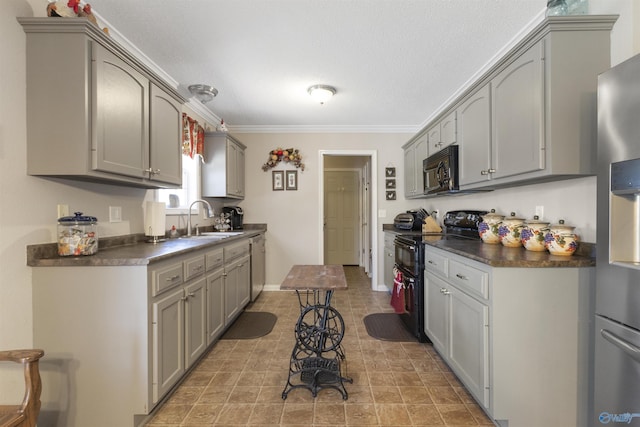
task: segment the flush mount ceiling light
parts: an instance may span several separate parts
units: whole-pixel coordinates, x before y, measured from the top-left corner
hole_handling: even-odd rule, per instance
[[[218,94],[218,90],[210,85],[199,84],[196,84],[188,86],[189,91],[199,100],[203,103],[209,102]]]
[[[321,104],[323,104],[330,99],[336,93],[336,89],[332,86],[317,84],[319,85],[314,85],[308,88],[308,92],[313,99]]]

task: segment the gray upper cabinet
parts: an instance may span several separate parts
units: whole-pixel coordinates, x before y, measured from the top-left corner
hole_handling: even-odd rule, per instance
[[[460,145],[460,190],[484,190],[571,178],[594,174],[596,135],[596,103],[597,75],[610,67],[610,32],[618,16],[606,15],[576,15],[547,18],[528,34],[501,59],[428,124],[425,128],[429,135],[429,155],[451,143]]]
[[[543,60],[545,43],[541,41],[528,50],[495,77],[491,82],[492,128],[492,163],[489,168],[488,173],[491,179],[498,179],[540,170],[544,169],[543,106]]]
[[[404,176],[405,182],[405,198],[415,198],[423,196],[423,160],[428,156],[429,138],[429,133],[424,133],[419,135],[404,146],[404,158],[405,172]]]
[[[486,84],[462,103],[458,110],[459,154],[459,184],[463,185],[487,181],[489,177],[489,170],[491,166],[491,122],[490,85]]]
[[[151,102],[150,109],[151,118],[150,141],[150,164],[144,169],[151,169],[150,180],[181,186],[182,177],[181,144],[175,141],[181,141],[182,134],[181,129],[182,105],[152,82],[150,98]]]
[[[175,187],[181,185],[181,106],[184,100],[176,91],[94,25],[85,20],[56,20],[48,18],[18,18],[27,34],[27,106],[28,114],[27,149],[27,170],[30,175],[52,176],[149,188]]]
[[[245,152],[246,147],[239,141],[226,133],[208,133],[205,137],[205,162],[202,166],[202,197],[214,197],[238,199],[243,199],[245,194]]]
[[[456,142],[457,136],[456,110],[450,113],[439,122],[431,127],[428,132],[428,154],[431,155]]]

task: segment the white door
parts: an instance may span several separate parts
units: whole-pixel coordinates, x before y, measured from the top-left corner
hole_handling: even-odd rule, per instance
[[[347,171],[326,171],[324,175],[324,203],[325,233],[324,231],[325,264],[352,265],[359,265],[360,243],[359,235],[360,231],[359,172],[354,170]]]

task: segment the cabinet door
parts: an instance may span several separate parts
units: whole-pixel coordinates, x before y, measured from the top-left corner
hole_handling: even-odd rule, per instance
[[[150,164],[145,167],[149,172],[151,180],[172,184],[181,185],[182,177],[181,138],[181,104],[155,85],[151,83],[151,101],[150,110],[151,116],[150,127]]]
[[[385,246],[384,249],[384,284],[389,290],[393,290],[394,286],[394,280],[393,269],[395,262],[395,253],[393,247]]]
[[[237,282],[238,290],[237,296],[238,300],[238,307],[240,311],[250,302],[251,283],[250,256],[246,256],[238,261],[238,284]]]
[[[139,178],[147,177],[146,167],[149,163],[149,80],[126,63],[95,42],[93,46],[92,69],[93,73],[92,102],[92,166],[94,170],[109,172]]]
[[[495,170],[492,177],[496,179],[544,169],[543,95],[544,86],[543,77],[543,42],[541,42],[527,51],[492,80],[491,87],[493,144],[492,163]]]
[[[414,171],[415,177],[415,195],[419,196],[423,195],[424,187],[423,165],[423,161],[428,155],[429,144],[428,143],[428,136],[425,134],[418,138],[415,143],[414,148],[415,167]]]
[[[229,325],[233,321],[239,312],[238,299],[238,287],[239,269],[237,263],[233,262],[225,266],[224,295],[225,325]]]
[[[490,172],[491,150],[491,135],[490,126],[491,120],[490,87],[488,83],[465,101],[458,109],[459,178],[460,186],[489,180],[491,176]]]
[[[152,304],[153,326],[153,403],[157,402],[175,384],[185,371],[184,352],[184,313],[183,288],[176,291],[157,301]]]
[[[227,166],[227,189],[226,187],[227,194],[239,197],[244,197],[244,180],[245,166],[244,164],[245,160],[244,149],[238,145],[231,139],[227,137],[227,147],[226,154],[227,158],[226,162]]]
[[[207,280],[203,277],[185,287],[185,352],[186,368],[190,367],[204,351],[207,346],[207,307],[206,288]]]
[[[449,304],[448,289],[450,286],[440,279],[430,274],[426,273],[425,278],[425,332],[434,345],[445,357],[448,353],[449,333]]]
[[[450,114],[443,118],[440,124],[440,134],[442,142],[441,149],[456,142],[457,140],[457,113],[454,109]]]
[[[427,131],[428,137],[428,151],[429,155],[436,153],[441,150],[442,144],[440,122],[435,125]]]
[[[469,391],[485,408],[489,408],[489,366],[488,341],[489,337],[488,312],[488,307],[463,293],[455,288],[450,287],[450,343],[449,354],[452,367]]]
[[[236,193],[238,196],[243,198],[245,194],[245,153],[244,149],[238,146],[236,154],[236,179],[237,191]]]
[[[415,195],[417,187],[416,176],[416,170],[415,172],[416,162],[415,151],[413,145],[408,147],[404,151],[404,169],[405,191],[405,197],[410,197]]]
[[[220,268],[207,276],[207,345],[211,344],[218,336],[222,330],[225,324],[225,317],[224,306],[225,302],[224,283],[224,270]]]

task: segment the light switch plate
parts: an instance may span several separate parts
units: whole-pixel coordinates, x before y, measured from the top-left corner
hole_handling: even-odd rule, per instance
[[[109,222],[115,223],[117,222],[121,222],[122,220],[122,207],[118,206],[109,206]]]

